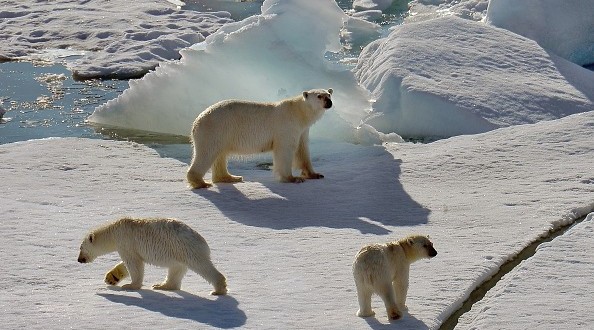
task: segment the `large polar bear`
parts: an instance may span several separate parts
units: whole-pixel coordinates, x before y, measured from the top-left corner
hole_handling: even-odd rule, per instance
[[[187,173],[187,180],[193,189],[211,187],[202,179],[212,165],[212,182],[241,182],[244,178],[229,174],[227,167],[227,156],[233,154],[251,154],[272,151],[274,172],[282,182],[302,182],[306,179],[318,179],[324,176],[314,171],[310,159],[308,143],[310,126],[322,117],[326,109],[332,107],[331,95],[333,90],[314,89],[309,91],[304,91],[301,95],[274,103],[262,103],[233,100],[222,101],[209,107],[197,117],[193,124],[191,136],[193,147],[193,158]],[[301,176],[297,177],[292,175],[292,167],[301,169]]]
[[[384,302],[389,320],[402,318],[402,312],[407,310],[405,303],[408,289],[410,264],[420,259],[435,257],[437,253],[428,237],[419,235],[412,235],[397,241],[381,244],[372,244],[363,247],[356,256],[353,266],[353,271],[360,307],[356,316],[365,317],[375,315],[371,307],[371,297],[373,293],[378,294]]]
[[[197,273],[214,286],[213,295],[223,295],[227,293],[226,278],[215,267],[211,261],[209,246],[202,236],[184,223],[174,219],[145,219],[123,218],[94,229],[85,237],[80,247],[78,262],[83,263],[91,263],[96,257],[117,251],[123,261],[107,273],[105,277],[106,283],[114,285],[129,274],[132,282],[121,287],[125,289],[136,290],[142,288],[144,273],[144,262],[169,269],[165,282],[153,285],[153,289],[168,290],[180,290],[181,282],[188,268]]]

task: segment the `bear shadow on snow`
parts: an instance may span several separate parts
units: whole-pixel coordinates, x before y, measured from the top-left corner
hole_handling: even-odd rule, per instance
[[[382,323],[375,317],[369,317],[365,318],[365,320],[371,329],[377,330],[388,329],[395,329],[395,325],[397,325],[397,329],[411,329],[424,330],[430,328],[422,321],[407,313],[401,319],[393,321],[389,321],[389,323]]]
[[[97,294],[113,302],[131,306],[137,306],[147,310],[157,312],[169,317],[191,320],[211,326],[226,329],[239,327],[245,324],[247,319],[246,315],[242,310],[238,308],[239,302],[231,296],[217,296],[215,300],[211,300],[180,290],[174,291],[180,297],[172,297],[163,293],[142,289],[132,292],[140,294],[140,298],[124,294],[99,293]],[[130,291],[121,290],[120,288],[111,290],[129,293]]]
[[[244,183],[228,184],[216,184],[214,188],[193,190],[195,194],[209,200],[231,220],[247,225],[281,230],[308,227],[351,228],[367,233],[383,235],[390,234],[392,230],[385,226],[413,226],[427,223],[430,211],[412,199],[399,182],[401,160],[396,159],[380,145],[359,150],[362,157],[347,157],[348,165],[343,167],[331,162],[325,162],[322,153],[313,153],[313,165],[326,178],[315,180],[308,180],[298,184],[277,182],[270,171],[251,171],[237,174],[244,175],[244,180],[261,184],[258,189],[268,189],[267,197],[259,199],[254,197],[255,192]],[[332,160],[341,162],[340,155],[334,154]]]

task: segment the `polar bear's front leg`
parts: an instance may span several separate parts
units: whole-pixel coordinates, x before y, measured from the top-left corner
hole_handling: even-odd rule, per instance
[[[297,146],[295,145],[293,146],[289,143],[281,143],[280,141],[274,146],[273,153],[273,164],[274,170],[281,182],[301,183],[305,181],[305,179],[301,177],[294,177],[292,174],[292,170],[293,158],[295,154]]]
[[[298,147],[295,155],[294,166],[297,168],[302,170],[302,176],[307,179],[319,179],[324,178],[324,175],[315,172],[312,165],[310,158],[309,147],[309,128],[301,135]]]
[[[106,284],[111,285],[117,285],[122,279],[126,278],[129,274],[124,262],[123,261],[119,263],[116,266],[108,272],[106,274],[104,280]]]
[[[137,258],[123,258],[127,269],[131,277],[131,283],[122,286],[123,289],[132,290],[137,290],[141,288],[143,283],[144,271],[144,263],[141,259]]]

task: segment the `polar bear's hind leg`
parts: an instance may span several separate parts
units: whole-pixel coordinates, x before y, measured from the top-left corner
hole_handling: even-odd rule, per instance
[[[212,182],[222,182],[229,183],[242,182],[244,177],[232,175],[228,172],[227,161],[227,155],[222,154],[217,157],[212,167]]]
[[[177,265],[171,266],[168,270],[168,275],[164,282],[157,284],[153,285],[153,289],[160,290],[179,290],[181,287],[181,282],[187,271],[187,267],[184,265]]]

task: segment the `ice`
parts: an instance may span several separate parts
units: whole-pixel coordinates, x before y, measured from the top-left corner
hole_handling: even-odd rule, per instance
[[[312,136],[344,137],[353,135],[352,128],[357,126],[370,108],[368,93],[360,87],[351,72],[344,68],[338,68],[324,57],[327,51],[336,52],[341,50],[340,33],[344,22],[349,19],[334,1],[300,0],[285,1],[270,0],[263,2],[262,15],[252,16],[240,22],[226,25],[203,42],[181,51],[181,61],[163,63],[140,80],[130,82],[130,88],[119,97],[97,108],[88,121],[96,124],[117,126],[178,135],[188,135],[193,121],[198,114],[211,104],[226,99],[241,99],[259,101],[274,101],[299,94],[304,90],[315,88],[333,88],[334,107],[312,130]]]
[[[504,28],[536,41],[545,49],[574,63],[581,65],[594,64],[594,1],[588,0],[566,0],[562,1],[550,0],[526,0],[522,1],[504,0],[491,0],[487,12],[486,21],[495,26]]]
[[[594,317],[591,312],[592,295],[590,290],[594,285],[594,258],[591,252],[594,248],[594,229],[593,212],[583,222],[578,224],[562,236],[540,246],[534,256],[524,261],[515,269],[504,277],[486,296],[484,300],[479,302],[465,315],[460,319],[457,329],[548,329],[585,329],[594,324]]]
[[[376,101],[373,106],[374,116],[367,123],[384,132],[395,132],[403,136],[449,136],[478,133],[505,126],[539,122],[594,109],[594,73],[547,52],[534,42],[505,30],[494,28],[483,23],[450,16],[421,22],[405,24],[397,28],[386,38],[374,41],[363,50],[356,68],[355,73],[362,85],[371,92]]]
[[[394,0],[354,0],[352,5],[354,10],[358,11],[375,10],[380,10],[382,11],[388,9],[392,4]]]
[[[173,4],[166,1],[88,0],[27,1],[15,0],[2,1],[0,12],[0,60],[34,60],[64,62],[78,79],[96,78],[121,78],[139,77],[155,67],[159,62],[179,58],[179,50],[201,41],[225,23],[232,22],[228,12],[217,12],[203,13],[179,9]]]
[[[452,0],[414,0],[409,2],[410,9],[407,16],[405,18],[405,22],[417,22],[452,15],[467,19],[478,21],[483,20],[486,15],[486,11],[489,1],[487,0],[466,0],[462,1]]]
[[[439,256],[412,264],[408,300],[409,314],[390,326],[406,329],[436,328],[466,299],[473,288],[497,271],[499,266],[541,235],[594,210],[594,172],[592,168],[594,111],[540,123],[503,128],[483,134],[456,137],[428,144],[388,143],[381,146],[360,146],[337,142],[315,143],[311,150],[314,166],[326,178],[297,184],[277,183],[270,171],[261,171],[253,161],[231,162],[231,172],[243,176],[246,183],[221,184],[207,190],[191,191],[185,181],[186,162],[159,156],[152,148],[128,142],[67,138],[29,141],[0,145],[0,194],[2,226],[0,267],[0,321],[6,329],[88,328],[91,323],[103,327],[152,328],[333,329],[379,328],[388,324],[382,302],[377,296],[371,301],[377,317],[365,319],[356,317],[357,299],[350,265],[361,245],[395,239],[410,233],[430,234]],[[160,216],[180,218],[202,234],[210,245],[213,261],[228,278],[229,296],[215,298],[208,294],[212,287],[196,274],[186,274],[181,291],[167,292],[150,290],[150,285],[163,280],[166,270],[147,266],[144,289],[137,292],[108,287],[103,282],[103,276],[120,258],[114,253],[87,265],[76,263],[81,238],[92,226],[124,216]],[[558,292],[555,286],[567,273],[558,273],[554,266],[534,275],[537,281],[553,281],[545,300],[556,301],[566,311],[575,301],[572,296]],[[554,255],[585,261],[573,265],[572,274],[592,276],[586,259],[562,252]],[[591,321],[591,312],[578,314],[549,314],[570,324]],[[590,233],[586,231],[579,239],[565,240],[581,254],[588,251]],[[592,283],[583,282],[581,301],[593,301]],[[510,308],[529,312],[534,309],[520,301]],[[190,158],[190,148],[186,145],[184,154]]]
[[[553,2],[513,2],[527,20],[524,27],[541,26],[559,11],[558,31],[530,36],[543,45],[483,22],[487,0],[411,0],[411,16],[390,37],[373,43],[363,54],[356,74],[373,95],[359,88],[352,73],[332,66],[324,54],[341,49],[338,39],[362,40],[377,27],[347,18],[331,1],[265,1],[263,14],[232,24],[184,52],[180,62],[167,62],[141,80],[131,82],[130,90],[97,111],[93,118],[108,118],[110,124],[186,135],[196,114],[216,99],[234,97],[274,100],[313,87],[334,88],[336,105],[316,128],[319,134],[351,135],[378,145],[364,146],[335,141],[312,141],[311,150],[314,165],[326,178],[297,185],[278,183],[256,158],[231,161],[231,172],[244,176],[246,183],[217,185],[204,191],[189,191],[184,178],[191,152],[188,145],[181,146],[176,159],[163,157],[149,147],[129,142],[67,138],[26,141],[0,145],[0,217],[2,221],[0,284],[0,321],[3,327],[32,329],[101,327],[154,328],[330,329],[399,327],[436,329],[468,297],[471,291],[530,243],[549,232],[594,211],[593,73],[563,58],[562,50],[576,50],[588,36],[587,6],[574,16]],[[462,319],[459,328],[504,329],[552,327],[586,328],[594,322],[588,308],[594,297],[591,275],[592,217],[540,248],[533,258],[522,263]],[[147,266],[146,289],[134,293],[103,285],[103,274],[119,260],[117,254],[106,256],[87,266],[75,262],[81,237],[93,225],[125,215],[178,217],[203,234],[211,246],[214,261],[229,278],[229,296],[209,297],[210,286],[196,274],[188,274],[179,292],[157,292],[147,288],[164,277],[165,270]],[[429,233],[440,255],[434,259],[413,264],[408,301],[409,312],[404,319],[388,325],[382,302],[374,296],[375,318],[356,318],[357,302],[351,270],[352,259],[363,244],[388,241],[410,233]],[[59,15],[60,8],[89,9],[95,17],[101,5],[110,10],[126,8],[130,17],[142,17],[151,6],[164,6],[177,12],[180,1],[132,2],[114,1],[9,1],[1,10],[0,31],[33,31],[20,14],[45,9],[44,15]],[[484,133],[449,138],[427,144],[383,143],[388,136],[400,141],[397,135],[380,135],[370,124],[392,131],[444,136],[489,130]],[[138,64],[133,49],[121,47],[113,63],[124,69]],[[53,22],[60,30],[72,32],[73,18],[65,13]],[[99,23],[115,31],[122,28],[115,13]],[[76,49],[50,52],[71,59],[85,54]],[[561,38],[556,51],[539,38]],[[586,25],[568,33],[574,19]],[[372,99],[375,112],[363,123]],[[386,120],[401,115],[406,125]],[[32,49],[36,40],[15,39],[28,45]],[[55,75],[43,78],[49,82],[62,79]],[[566,2],[575,7],[591,2]],[[0,43],[2,51],[14,43]],[[344,25],[352,32],[339,31]]]

